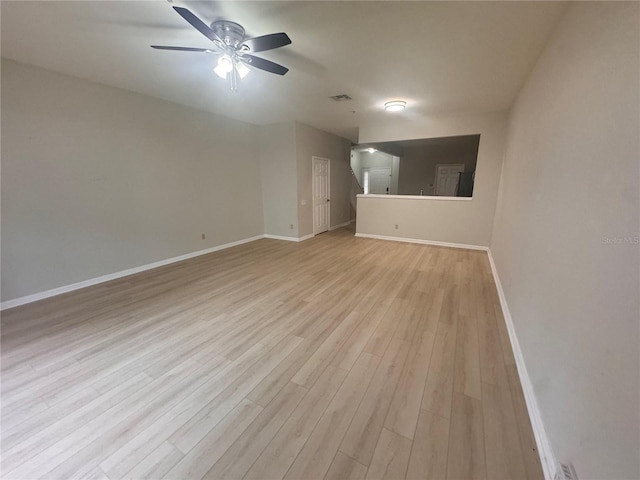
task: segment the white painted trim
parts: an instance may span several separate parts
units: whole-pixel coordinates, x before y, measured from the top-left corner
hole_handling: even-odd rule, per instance
[[[455,201],[472,201],[474,197],[460,197],[438,196],[431,196],[423,195],[425,196],[415,195],[390,195],[368,194],[357,194],[357,198],[377,198],[400,199],[423,200]]]
[[[0,303],[0,310],[3,310],[30,303],[54,296],[124,277],[163,266],[232,247],[264,238],[265,234],[252,237],[220,245],[206,249],[162,260],[148,264],[86,280],[72,284],[6,301]]]
[[[317,156],[313,155],[312,158],[312,176],[311,180],[312,188],[312,197],[311,201],[312,205],[312,213],[313,231],[312,236],[322,233],[326,231],[316,232],[315,205],[315,184],[314,179],[315,175],[313,165],[315,160],[326,161],[328,169],[327,179],[328,185],[328,193],[327,222],[328,227],[330,227],[331,221],[331,206],[330,199],[332,195],[331,192],[330,172],[331,166],[331,161],[329,158]]]
[[[264,238],[271,239],[288,241],[297,242],[299,241],[298,237],[292,237],[276,235],[266,234],[265,233]]]
[[[263,238],[271,239],[288,241],[295,242],[301,242],[311,238],[315,235],[311,234],[301,237],[293,237],[274,235],[269,234],[265,234]]]
[[[456,248],[476,250],[487,251],[488,247],[483,246],[463,244],[428,240],[409,238],[378,235],[361,233],[356,233],[355,236],[358,237],[401,242],[422,244]]]
[[[526,403],[544,474],[546,480],[553,480],[556,466],[556,460],[547,435],[544,426],[531,381],[526,368],[525,361],[516,334],[515,329],[505,296],[490,249],[487,252],[492,272],[498,293],[516,364]]]
[[[349,225],[355,221],[356,220],[351,220],[334,226],[329,227],[329,231],[332,231],[337,229],[342,228]]]

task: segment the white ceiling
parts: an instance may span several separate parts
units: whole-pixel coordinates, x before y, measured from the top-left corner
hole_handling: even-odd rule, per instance
[[[1,1],[2,56],[93,81],[134,91],[256,124],[296,120],[356,141],[359,125],[393,115],[415,116],[505,110],[511,105],[566,5],[559,2],[347,2],[286,1],[282,2],[152,1]],[[256,70],[241,82],[238,93],[232,93],[226,83],[211,72],[217,57],[208,54],[152,50],[150,44],[209,47],[209,41],[172,10],[172,4],[187,7],[207,23],[222,17],[242,24],[252,37],[284,30],[292,40],[292,45],[259,55],[291,68],[284,78]],[[384,112],[381,106],[385,101],[398,98],[408,100],[408,110],[397,115]],[[335,103],[329,96],[346,93],[354,100]]]

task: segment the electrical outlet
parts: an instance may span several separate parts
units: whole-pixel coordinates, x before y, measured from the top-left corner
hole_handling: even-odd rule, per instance
[[[201,234],[201,239],[204,240],[205,240],[206,237],[204,233]]]
[[[293,224],[290,224],[290,229],[293,230],[294,226]]]
[[[395,229],[398,229],[399,227],[399,225],[397,224],[395,224]]]

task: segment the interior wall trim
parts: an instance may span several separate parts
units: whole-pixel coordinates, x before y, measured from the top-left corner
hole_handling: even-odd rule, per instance
[[[301,237],[292,237],[276,235],[266,234],[265,233],[264,238],[271,239],[288,241],[295,242],[300,242],[308,239],[313,237],[314,235],[312,234]]]
[[[299,241],[298,237],[292,237],[276,235],[269,234],[265,234],[263,238],[271,239],[288,241],[297,242]]]
[[[556,460],[544,426],[538,405],[530,378],[528,374],[524,358],[518,341],[513,322],[507,303],[506,299],[490,249],[487,252],[492,272],[496,286],[511,344],[530,419],[540,458],[545,480],[553,480],[556,466]]]
[[[379,235],[362,233],[356,233],[355,236],[358,237],[394,241],[439,246],[475,250],[488,251],[488,247],[484,246],[444,242],[420,239]]]
[[[232,247],[264,238],[264,234],[259,235],[197,251],[132,268],[97,277],[72,284],[25,296],[5,301],[0,304],[0,311],[37,301],[87,287],[106,282],[170,264]]]

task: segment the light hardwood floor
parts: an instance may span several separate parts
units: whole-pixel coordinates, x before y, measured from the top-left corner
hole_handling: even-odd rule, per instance
[[[474,251],[355,238],[350,229],[341,229],[298,244],[265,239],[3,312],[2,321],[2,479],[102,479],[143,478],[200,479],[543,479],[542,472],[486,253]]]

